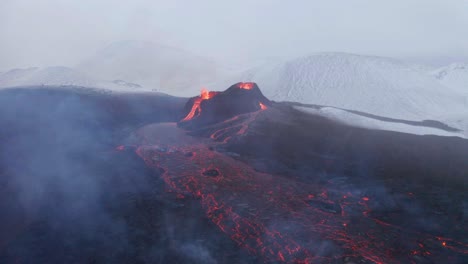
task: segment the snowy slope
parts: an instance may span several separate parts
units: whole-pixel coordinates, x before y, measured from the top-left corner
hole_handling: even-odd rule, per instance
[[[0,88],[23,86],[36,86],[41,85],[64,86],[70,85],[77,86],[98,88],[119,91],[147,91],[150,89],[146,89],[138,84],[127,82],[123,80],[99,80],[92,78],[86,74],[71,68],[59,66],[51,67],[39,68],[35,67],[24,69],[14,69],[0,74]]]
[[[456,63],[436,70],[431,73],[439,82],[445,86],[463,94],[468,96],[468,64],[464,63]]]
[[[401,132],[410,134],[423,135],[453,136],[465,138],[468,138],[468,135],[460,131],[461,132],[448,131],[433,127],[419,126],[396,122],[391,122],[379,120],[352,113],[344,110],[331,107],[325,107],[318,109],[303,107],[294,107],[303,112],[323,116],[329,119],[349,125],[353,126],[366,128],[376,130],[381,130]]]
[[[452,92],[458,94],[460,94],[460,98],[468,105],[468,63],[454,63],[444,67],[443,67],[429,73],[440,83],[447,88],[447,92]],[[451,114],[446,117],[445,122],[461,129],[468,135],[468,111],[463,111],[465,112]]]
[[[448,116],[457,115],[461,113],[468,113],[468,104],[460,94],[454,91],[447,92],[446,88],[432,77],[408,64],[388,58],[365,56],[342,53],[319,53],[308,56],[275,63],[270,63],[256,67],[233,77],[219,86],[238,80],[257,82],[266,96],[276,101],[293,101],[311,104],[325,105],[361,111],[387,117],[411,120],[423,120],[427,119],[444,120]]]
[[[95,82],[87,76],[70,68],[64,67],[55,67],[37,68],[20,69],[14,69],[1,74],[0,75],[0,87],[7,87],[31,85],[66,85],[89,86],[93,85]]]
[[[210,60],[194,55],[182,50],[150,42],[128,41],[123,41],[114,43],[96,53],[95,55],[78,65],[78,69],[86,73],[96,79],[113,80],[118,80],[122,79],[131,82],[137,83],[149,89],[154,89],[176,95],[193,95],[194,91],[199,92],[200,88],[218,77],[218,70],[215,63]]]

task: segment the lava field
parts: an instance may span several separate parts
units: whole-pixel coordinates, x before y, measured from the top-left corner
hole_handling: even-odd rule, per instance
[[[72,96],[79,104],[71,113],[83,110],[83,101],[87,109],[106,114],[94,124],[92,133],[79,128],[75,138],[94,136],[63,153],[62,148],[72,136],[67,134],[62,141],[54,139],[54,149],[46,149],[39,143],[39,151],[28,152],[30,145],[13,132],[3,134],[3,142],[20,142],[19,147],[2,152],[2,161],[11,161],[2,167],[4,193],[11,192],[18,185],[4,179],[27,173],[34,175],[37,164],[30,159],[41,156],[39,168],[50,167],[63,158],[70,167],[64,168],[68,176],[60,180],[75,182],[79,176],[94,183],[64,183],[73,195],[59,192],[61,187],[47,193],[40,203],[25,201],[23,195],[2,204],[1,210],[9,213],[5,219],[6,227],[1,229],[0,263],[32,263],[36,261],[51,263],[382,263],[466,263],[468,259],[467,211],[468,140],[430,136],[421,136],[351,127],[327,119],[298,112],[289,105],[271,101],[265,98],[256,83],[237,83],[222,92],[204,92],[188,100],[165,97],[138,99],[115,98],[111,96],[89,95]],[[29,131],[38,139],[53,137]],[[5,125],[13,122],[4,115],[1,120]],[[27,167],[13,161],[26,159]],[[34,214],[24,208],[25,204],[34,208]],[[22,205],[23,209],[15,210],[11,204]],[[108,131],[113,131],[113,138],[107,139]],[[44,153],[52,153],[50,159],[43,157]],[[33,191],[35,187],[23,188],[19,190]],[[80,119],[68,125],[75,125],[84,121]],[[32,126],[27,122],[16,128]],[[43,180],[57,179],[39,175]],[[61,171],[43,171],[59,175]],[[61,117],[45,121],[57,122]],[[152,100],[160,100],[156,107]],[[139,120],[128,121],[139,115]]]

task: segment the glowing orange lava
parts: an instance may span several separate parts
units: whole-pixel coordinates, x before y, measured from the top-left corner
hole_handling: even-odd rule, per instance
[[[196,115],[198,116],[200,114],[201,110],[200,105],[203,100],[207,100],[212,98],[219,92],[209,92],[207,89],[203,88],[202,88],[200,96],[199,96],[195,99],[191,110],[189,113],[182,121],[187,121],[193,119],[195,116]]]
[[[241,83],[237,86],[241,89],[250,90],[253,88],[254,84],[255,83],[250,82],[246,82],[245,83]]]
[[[201,95],[200,97],[204,100],[210,99],[210,94],[208,90],[204,88],[203,87],[201,91]]]
[[[202,97],[198,97],[200,98],[196,98],[193,105],[191,110],[187,116],[183,119],[183,121],[187,121],[192,119],[195,115],[196,113],[198,116],[200,109],[200,104],[203,99]]]
[[[169,147],[171,151],[160,151],[157,146],[166,141],[159,137],[136,149],[136,153],[143,159],[148,166],[162,172],[161,177],[169,189],[177,194],[177,199],[192,197],[199,201],[207,217],[225,234],[238,245],[251,254],[259,257],[259,262],[268,263],[338,263],[342,258],[361,259],[360,263],[411,263],[437,255],[430,250],[446,251],[458,256],[468,253],[468,244],[446,237],[439,237],[381,220],[371,214],[370,201],[377,200],[375,196],[362,196],[338,187],[329,193],[328,186],[292,181],[281,176],[259,172],[243,162],[216,151],[211,151],[204,142],[190,143],[192,138],[180,136],[177,144]],[[227,143],[230,137],[244,136],[261,111],[236,116],[223,122],[228,126],[214,132],[210,137],[219,142]],[[321,240],[333,241],[334,245],[344,250],[332,255],[322,249]],[[219,176],[213,177],[203,176],[203,171],[214,168],[219,172]],[[407,248],[395,247],[396,241],[401,241],[401,233],[405,234]],[[275,223],[280,216],[283,220]],[[194,153],[187,157],[186,153]],[[202,96],[196,98],[202,100]],[[409,261],[398,261],[402,259]]]
[[[266,110],[267,108],[267,106],[266,106],[260,102],[259,103],[261,110]]]

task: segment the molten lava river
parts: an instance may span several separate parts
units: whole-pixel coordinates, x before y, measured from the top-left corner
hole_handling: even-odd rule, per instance
[[[137,142],[136,152],[148,166],[163,171],[162,177],[166,184],[168,191],[177,193],[178,197],[190,197],[196,199],[201,203],[207,217],[224,233],[248,252],[259,257],[265,263],[429,263],[434,251],[444,250],[459,256],[468,254],[468,245],[451,239],[413,231],[376,219],[369,214],[369,204],[373,198],[337,188],[297,182],[282,176],[260,173],[247,164],[230,155],[214,150],[227,141],[213,140],[224,131],[216,131],[211,138],[197,138],[188,135],[174,123],[148,125],[136,132]],[[255,116],[267,108],[262,106],[262,110],[245,115],[244,122],[237,126],[235,136],[240,137],[249,132],[249,123],[255,120]],[[401,240],[405,240],[405,245],[401,245]]]

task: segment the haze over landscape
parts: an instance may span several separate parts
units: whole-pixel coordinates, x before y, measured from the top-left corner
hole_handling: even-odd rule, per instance
[[[195,2],[179,0],[169,2],[141,0],[131,1],[115,1],[107,0],[97,1],[85,0],[80,2],[56,0],[37,1],[23,0],[5,0],[0,3],[0,32],[2,36],[0,72],[13,68],[56,66],[60,65],[72,67],[91,56],[97,51],[115,42],[125,40],[147,41],[182,49],[194,54],[219,60],[227,64],[238,61],[250,61],[264,58],[294,57],[316,52],[342,52],[413,59],[417,58],[437,64],[447,64],[453,60],[466,60],[468,56],[467,15],[468,2],[461,0],[438,1],[428,0],[377,2],[368,0],[338,1],[311,1],[299,0],[289,4],[279,0],[237,1],[228,3],[211,0],[204,0]]]
[[[467,227],[468,215],[468,74],[468,0],[325,1],[241,0],[237,1],[87,0],[0,0],[0,200],[0,256],[0,263],[395,263],[466,263],[468,257]]]
[[[220,3],[216,1],[199,1],[195,3],[183,1],[98,1],[86,1],[78,3],[71,1],[46,1],[38,2],[21,0],[1,2],[0,33],[4,39],[0,51],[0,88],[29,85],[74,85],[122,91],[160,91],[171,95],[188,97],[199,93],[201,88],[220,90],[240,80],[257,82],[271,99],[321,105],[366,112],[387,117],[414,121],[437,120],[461,131],[458,135],[467,136],[468,123],[465,113],[468,109],[468,92],[465,85],[468,75],[468,19],[466,15],[467,5],[466,1],[394,1],[386,3],[377,3],[373,1],[299,1],[292,3],[277,1],[237,1],[233,3]]]

